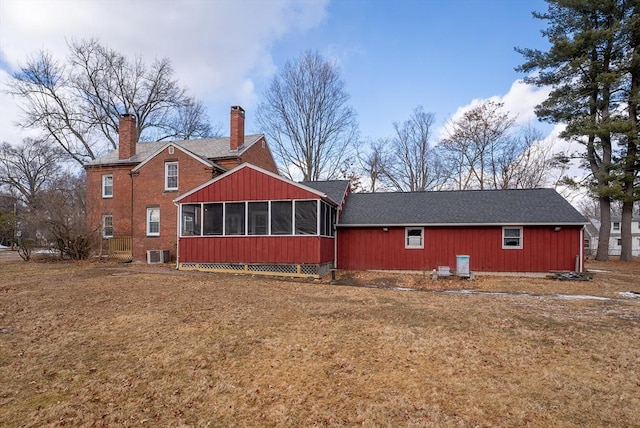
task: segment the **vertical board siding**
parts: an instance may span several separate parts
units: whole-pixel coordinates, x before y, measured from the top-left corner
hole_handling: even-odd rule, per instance
[[[338,268],[356,270],[377,269],[400,270],[429,270],[445,265],[455,270],[457,255],[470,255],[470,270],[481,271],[527,272],[544,272],[554,270],[575,270],[575,257],[580,254],[580,227],[563,227],[558,232],[551,226],[524,226],[523,231],[523,249],[502,249],[502,227],[425,227],[424,237],[425,241],[424,249],[404,249],[405,227],[389,227],[386,233],[381,227],[363,228],[340,228],[337,235],[338,243]]]
[[[224,237],[220,236],[192,237],[180,238],[179,249],[180,262],[209,263],[286,263],[315,264],[328,262],[333,260],[333,239],[314,236],[299,236],[283,237],[261,236]]]
[[[180,203],[212,202],[235,201],[260,200],[315,199],[319,199],[318,194],[311,192],[287,182],[247,167],[239,170],[232,174],[228,175],[182,199]]]

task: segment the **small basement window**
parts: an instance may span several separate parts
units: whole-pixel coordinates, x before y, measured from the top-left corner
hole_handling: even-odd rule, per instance
[[[424,249],[424,228],[407,227],[405,230],[405,249]]]
[[[522,227],[502,227],[502,249],[522,249]]]

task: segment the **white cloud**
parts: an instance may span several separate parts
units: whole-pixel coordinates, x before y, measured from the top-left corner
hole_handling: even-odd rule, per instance
[[[230,105],[240,104],[249,109],[256,104],[256,80],[269,78],[276,70],[271,54],[274,43],[287,35],[303,32],[319,25],[326,19],[327,0],[307,1],[303,0],[237,1],[226,0],[164,1],[141,1],[101,0],[89,2],[71,0],[43,1],[1,0],[0,5],[0,56],[5,64],[0,64],[13,70],[30,55],[42,49],[51,51],[55,58],[64,59],[68,53],[67,40],[96,37],[104,44],[127,55],[141,55],[148,64],[155,58],[171,58],[177,80],[208,105],[223,104],[225,109]],[[12,109],[4,104],[11,101],[4,96],[1,100],[3,113]]]
[[[466,105],[459,107],[450,119],[455,120],[461,117],[464,113],[481,104],[488,101],[496,102],[504,104],[504,110],[516,117],[516,123],[522,125],[536,121],[535,106],[543,102],[549,95],[551,88],[547,87],[539,88],[535,86],[528,84],[521,80],[516,80],[505,95],[498,96],[498,95],[483,99],[474,99]]]

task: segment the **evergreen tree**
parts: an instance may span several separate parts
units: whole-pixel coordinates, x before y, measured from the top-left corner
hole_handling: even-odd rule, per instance
[[[592,175],[591,189],[598,197],[602,223],[596,260],[607,260],[611,220],[610,213],[612,199],[623,199],[626,180],[637,175],[637,113],[634,127],[630,117],[638,96],[633,94],[632,76],[633,62],[637,60],[637,40],[632,40],[632,27],[637,25],[637,0],[546,0],[549,6],[546,13],[533,13],[534,17],[549,22],[543,34],[552,45],[548,51],[520,48],[516,49],[527,61],[516,69],[528,73],[538,71],[525,79],[528,83],[552,87],[549,97],[535,110],[538,117],[548,122],[567,124],[562,137],[577,140],[585,146],[584,163]],[[623,253],[630,250],[630,219],[628,230],[623,230]]]

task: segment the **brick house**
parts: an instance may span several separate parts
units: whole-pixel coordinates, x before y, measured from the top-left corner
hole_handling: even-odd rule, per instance
[[[119,148],[86,164],[87,184],[87,223],[92,230],[101,229],[104,247],[112,237],[131,237],[131,254],[134,260],[146,260],[146,250],[170,250],[171,257],[175,259],[177,232],[177,212],[173,200],[180,195],[243,163],[248,162],[277,174],[277,167],[265,138],[262,134],[244,135],[245,112],[240,106],[232,106],[230,116],[230,137],[164,142],[137,142],[136,118],[131,115],[121,115],[119,127]]]

